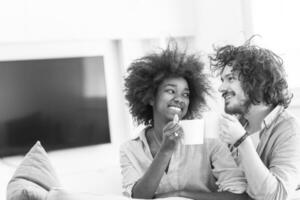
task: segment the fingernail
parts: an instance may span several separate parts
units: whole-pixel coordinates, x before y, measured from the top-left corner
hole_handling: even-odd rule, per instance
[[[177,114],[175,114],[173,119],[173,123],[177,124],[179,122],[179,118]]]

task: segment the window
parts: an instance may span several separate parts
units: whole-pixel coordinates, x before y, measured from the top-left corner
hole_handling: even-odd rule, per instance
[[[262,1],[258,0],[253,0],[252,7],[253,30],[253,34],[261,35],[261,39],[256,42],[264,42],[263,46],[270,49],[283,58],[285,67],[288,77],[289,86],[294,90],[300,87],[300,80],[299,76],[300,72],[299,62],[300,42],[300,27],[299,23],[300,15],[299,8],[300,10],[300,1],[294,0],[266,0]]]

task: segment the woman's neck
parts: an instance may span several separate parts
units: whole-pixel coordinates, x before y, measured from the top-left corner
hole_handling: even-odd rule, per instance
[[[155,120],[154,119],[152,128],[153,130],[152,134],[155,134],[155,136],[158,140],[160,142],[162,141],[163,135],[163,129],[166,123],[162,122],[162,120]]]
[[[152,131],[153,129],[152,133],[156,139],[160,142],[161,142],[163,137],[162,138],[163,134],[163,129],[161,128],[159,128],[155,126],[153,128],[152,126]]]

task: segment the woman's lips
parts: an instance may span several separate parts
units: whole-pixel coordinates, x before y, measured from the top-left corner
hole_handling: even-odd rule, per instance
[[[170,109],[176,112],[181,112],[182,109],[178,107],[174,106],[169,106],[169,110]]]

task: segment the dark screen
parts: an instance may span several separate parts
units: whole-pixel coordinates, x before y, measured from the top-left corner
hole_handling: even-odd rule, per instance
[[[20,154],[25,154],[36,141],[39,139],[46,150],[52,150],[96,144],[106,143],[110,142],[105,80],[103,57],[97,57],[68,58],[58,59],[48,59],[0,62],[0,156],[4,156]]]

